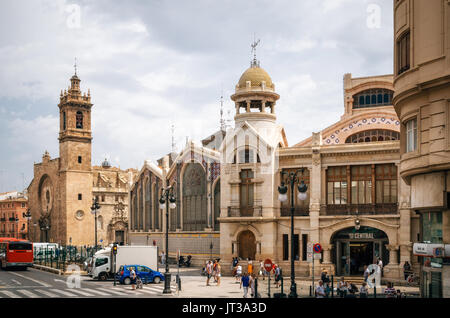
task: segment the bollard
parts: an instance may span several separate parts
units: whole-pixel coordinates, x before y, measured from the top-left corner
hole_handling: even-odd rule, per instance
[[[331,293],[332,297],[330,298],[334,298],[334,275],[331,275]]]
[[[309,296],[312,297],[312,286],[309,286]]]
[[[254,298],[258,298],[257,294],[258,296],[258,289],[257,288],[258,284],[258,280],[256,277],[255,282],[255,291]]]
[[[378,298],[376,296],[376,284],[374,287],[374,298]]]
[[[270,298],[270,273],[269,271],[268,280],[268,298]]]
[[[181,291],[181,279],[177,273],[176,278],[176,282],[178,287],[178,291]]]

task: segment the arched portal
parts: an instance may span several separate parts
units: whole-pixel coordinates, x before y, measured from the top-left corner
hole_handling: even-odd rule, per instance
[[[238,237],[238,242],[239,246],[238,253],[239,257],[245,260],[255,260],[256,248],[256,240],[255,236],[251,231],[247,230],[242,232],[241,232]]]
[[[376,228],[365,226],[361,226],[357,231],[355,227],[349,227],[338,231],[333,234],[331,238],[331,242],[333,246],[332,255],[332,260],[336,267],[336,275],[346,275],[344,276],[356,275],[361,276],[364,271],[364,265],[375,264],[378,258],[382,259],[384,265],[388,264],[389,260],[389,252],[386,247],[389,242],[387,234],[383,231]]]

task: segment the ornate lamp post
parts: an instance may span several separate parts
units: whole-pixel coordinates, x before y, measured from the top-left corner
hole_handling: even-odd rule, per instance
[[[165,280],[165,284],[163,294],[170,294],[171,292],[170,285],[171,275],[169,272],[169,267],[168,263],[169,259],[168,256],[169,252],[168,245],[169,220],[169,209],[176,209],[176,199],[173,192],[173,188],[170,186],[166,188],[162,188],[161,197],[159,201],[160,205],[160,209],[166,210],[166,237],[165,258],[166,256],[165,265],[165,274],[164,272]]]
[[[27,222],[27,232],[28,240],[30,240],[30,226],[31,214],[30,209],[29,207],[25,213],[23,213],[23,217],[26,218]]]
[[[93,205],[91,207],[91,213],[94,215],[95,219],[95,252],[97,249],[97,210],[99,210],[101,208],[96,198],[94,198],[93,201]]]
[[[289,182],[290,186],[291,194],[290,206],[291,218],[291,286],[290,291],[289,298],[297,298],[297,290],[295,280],[294,253],[294,213],[295,209],[294,204],[294,184],[299,182],[298,174],[300,171],[302,176],[303,174],[304,168],[289,173],[285,171],[281,171],[281,184],[278,188],[279,196],[278,200],[285,203],[288,199],[287,192],[289,188],[285,185],[285,181]],[[306,192],[308,188],[302,179],[298,187],[298,199],[302,201],[306,200],[307,196]]]

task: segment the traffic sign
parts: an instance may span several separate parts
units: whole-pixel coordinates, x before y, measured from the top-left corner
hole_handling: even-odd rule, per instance
[[[307,253],[313,253],[313,244],[312,243],[308,243],[307,246]]]
[[[272,269],[273,265],[271,260],[270,259],[266,259],[264,262],[264,267],[267,272],[270,272]]]
[[[307,253],[307,262],[312,262],[313,258],[313,253]]]
[[[313,249],[315,253],[321,253],[322,249],[321,245],[319,243],[315,243],[317,244],[314,244]]]

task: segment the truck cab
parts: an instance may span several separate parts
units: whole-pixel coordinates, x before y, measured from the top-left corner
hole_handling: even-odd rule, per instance
[[[99,251],[95,253],[93,259],[92,264],[92,268],[89,274],[93,279],[105,280],[111,276],[112,265],[111,256],[111,248],[107,248]]]

